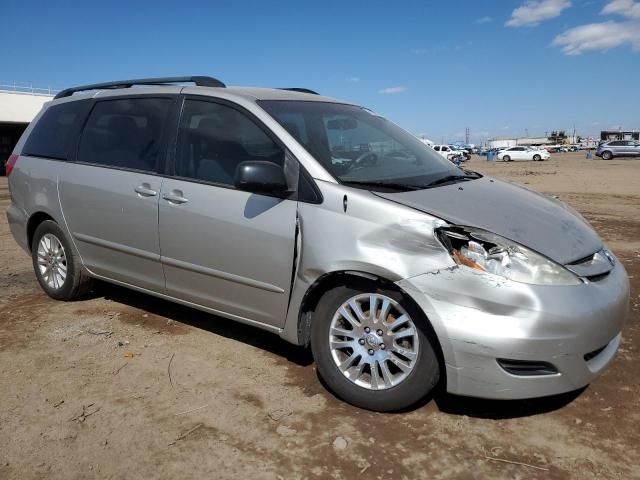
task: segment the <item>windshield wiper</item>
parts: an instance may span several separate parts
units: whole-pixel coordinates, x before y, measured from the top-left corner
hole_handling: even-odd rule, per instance
[[[348,185],[361,186],[380,187],[401,190],[407,191],[410,190],[418,190],[425,187],[422,187],[411,185],[399,183],[376,181],[360,181],[352,180],[354,181],[345,180],[340,183]]]
[[[466,175],[454,174],[452,175],[448,175],[427,184],[428,187],[433,186],[440,185],[446,183],[459,181],[466,180],[470,180],[480,178],[480,175]]]

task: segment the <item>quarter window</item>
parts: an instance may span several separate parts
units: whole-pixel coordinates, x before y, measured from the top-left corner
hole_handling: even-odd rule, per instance
[[[78,161],[106,166],[152,172],[156,170],[162,146],[162,138],[170,107],[173,100],[168,98],[137,98],[102,101],[96,103],[90,115],[82,135],[78,153]]]
[[[49,107],[44,113],[33,129],[27,140],[22,153],[26,155],[36,156],[55,159],[66,160],[73,140],[77,138],[77,134],[89,108],[89,102],[83,101],[71,101]]]
[[[179,126],[175,166],[175,175],[182,177],[225,185],[233,185],[236,168],[241,162],[253,160],[268,161],[283,165],[284,161],[284,152],[263,130],[244,114],[228,106],[218,103],[186,99]]]

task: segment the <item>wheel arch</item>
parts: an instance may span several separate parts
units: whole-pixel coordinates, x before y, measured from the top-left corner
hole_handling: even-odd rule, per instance
[[[27,240],[30,253],[32,249],[33,238],[36,230],[41,223],[48,220],[55,221],[53,222],[58,223],[49,213],[42,211],[37,211],[30,216],[27,222]]]
[[[334,288],[341,286],[360,286],[369,282],[377,283],[379,287],[401,293],[406,301],[423,317],[427,330],[427,334],[438,359],[440,370],[440,379],[441,385],[447,385],[445,359],[442,346],[431,321],[427,315],[410,294],[400,287],[397,283],[382,276],[363,271],[353,270],[339,270],[325,273],[318,278],[308,287],[302,299],[298,313],[297,325],[298,345],[308,346],[310,342],[311,325],[313,321],[313,314],[324,294]]]

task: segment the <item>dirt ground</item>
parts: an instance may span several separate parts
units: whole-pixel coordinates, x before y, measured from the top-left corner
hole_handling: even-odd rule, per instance
[[[546,162],[493,163],[476,158],[467,167],[558,196],[584,214],[625,264],[632,283],[631,308],[618,357],[606,372],[584,391],[552,398],[512,402],[487,401],[442,395],[404,414],[378,414],[359,410],[337,400],[319,384],[309,352],[261,331],[120,288],[102,285],[95,295],[83,301],[64,303],[49,299],[37,285],[28,256],[13,242],[4,215],[0,220],[0,479],[147,478],[230,478],[275,479],[318,478],[353,479],[482,478],[623,479],[640,477],[640,160],[589,161],[577,154],[555,154]],[[9,203],[6,179],[0,179],[0,208],[4,211]]]

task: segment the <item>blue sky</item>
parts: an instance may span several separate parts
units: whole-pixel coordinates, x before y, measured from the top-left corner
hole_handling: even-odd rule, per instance
[[[632,0],[547,0],[415,2],[405,1],[211,1],[205,2],[81,1],[39,2],[4,0],[0,4],[2,59],[0,66],[0,83],[17,81],[61,88],[79,84],[138,77],[201,74],[214,75],[230,85],[303,86],[372,108],[415,134],[423,134],[437,142],[461,139],[467,126],[474,141],[493,136],[540,134],[555,129],[576,129],[580,135],[591,135],[609,127],[640,128],[640,2]]]

